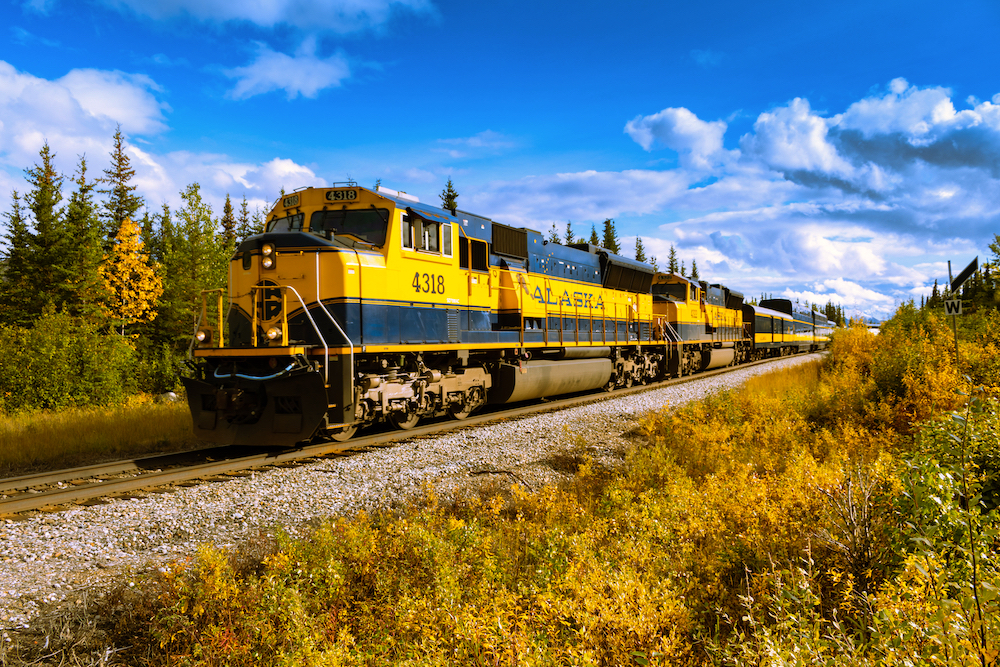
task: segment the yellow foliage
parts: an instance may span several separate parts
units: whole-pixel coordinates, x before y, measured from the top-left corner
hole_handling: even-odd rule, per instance
[[[104,309],[107,315],[120,323],[122,329],[129,324],[153,321],[157,315],[155,306],[163,290],[162,279],[157,273],[158,265],[150,260],[140,236],[138,225],[126,217],[117,233],[111,253],[105,255],[100,271],[107,293]]]

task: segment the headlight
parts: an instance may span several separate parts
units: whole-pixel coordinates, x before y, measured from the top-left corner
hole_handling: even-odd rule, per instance
[[[262,246],[261,252],[265,257],[273,255],[274,248],[273,244],[267,243]]]
[[[276,327],[272,327],[267,330],[266,334],[267,338],[271,340],[275,340],[281,337],[281,332],[280,328]]]
[[[196,340],[199,342],[203,342],[210,341],[211,337],[210,332],[203,330],[199,330],[195,335]]]
[[[265,256],[262,260],[262,265],[265,269],[269,269],[273,267],[274,263],[273,258],[269,256]]]

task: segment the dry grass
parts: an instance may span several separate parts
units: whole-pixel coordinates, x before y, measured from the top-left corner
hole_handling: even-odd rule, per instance
[[[190,416],[185,402],[157,403],[147,399],[135,399],[127,405],[114,408],[67,409],[56,412],[38,412],[5,416],[0,423],[0,476],[6,477],[29,472],[70,467],[109,460],[141,456],[167,451],[178,451],[203,446],[193,438]]]

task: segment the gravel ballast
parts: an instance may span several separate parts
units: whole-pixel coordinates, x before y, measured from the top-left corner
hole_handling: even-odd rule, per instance
[[[276,468],[221,482],[212,482],[145,497],[112,500],[105,504],[0,521],[0,631],[26,627],[41,608],[86,590],[98,590],[131,575],[195,554],[200,545],[233,546],[282,526],[293,535],[311,521],[331,516],[344,516],[401,506],[422,498],[430,487],[440,499],[449,498],[489,478],[536,489],[568,478],[550,463],[555,456],[584,444],[595,459],[619,460],[629,443],[627,435],[643,414],[700,399],[711,393],[736,387],[752,376],[817,359],[818,355],[803,355],[650,391],[592,403],[584,406],[457,431],[445,435],[404,441],[388,447],[352,456],[330,458],[294,467]]]

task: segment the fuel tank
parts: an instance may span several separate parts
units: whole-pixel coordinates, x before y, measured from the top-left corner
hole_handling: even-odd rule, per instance
[[[585,359],[557,361],[535,360],[526,362],[521,367],[508,364],[502,365],[494,376],[488,402],[496,404],[510,403],[569,393],[592,390],[602,387],[610,380],[614,366],[609,358]]]
[[[706,370],[723,367],[732,363],[735,358],[735,348],[729,346],[728,348],[714,349],[702,353],[702,366],[701,370]]]

